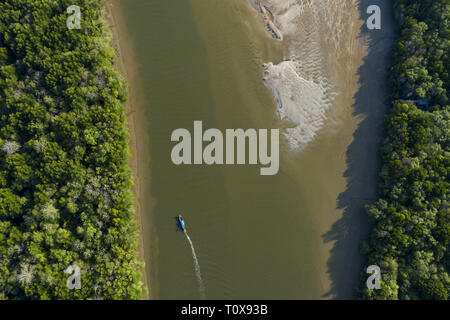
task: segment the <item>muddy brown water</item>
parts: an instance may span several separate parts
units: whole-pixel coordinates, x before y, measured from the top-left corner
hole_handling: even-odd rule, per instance
[[[375,198],[377,171],[377,149],[380,139],[386,89],[383,84],[386,64],[392,36],[392,22],[389,16],[384,21],[384,29],[373,35],[364,28],[362,19],[369,2],[348,0],[355,5],[337,5],[331,12],[342,30],[320,42],[325,58],[322,62],[337,95],[328,113],[328,120],[312,143],[299,152],[290,150],[281,137],[279,174],[272,176],[259,176],[259,165],[214,166],[198,165],[175,166],[171,161],[171,132],[177,128],[186,128],[193,132],[193,120],[203,120],[203,128],[282,128],[288,126],[277,117],[277,107],[271,92],[262,82],[262,62],[281,62],[286,54],[286,45],[268,37],[259,14],[245,0],[115,0],[113,4],[121,16],[120,22],[129,46],[123,53],[132,52],[133,61],[132,102],[142,116],[135,124],[138,128],[135,139],[140,152],[138,162],[147,174],[141,173],[136,179],[141,193],[138,198],[143,230],[146,269],[151,297],[159,299],[198,299],[200,294],[189,243],[182,232],[176,232],[175,216],[182,213],[197,256],[207,299],[289,299],[352,298],[358,283],[363,260],[358,253],[358,242],[367,229],[363,205]],[[389,1],[378,1],[386,14],[390,12]],[[377,48],[369,41],[377,41]]]

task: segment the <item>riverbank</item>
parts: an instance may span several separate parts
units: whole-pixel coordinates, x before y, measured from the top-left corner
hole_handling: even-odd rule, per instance
[[[139,104],[138,111],[146,110],[149,124],[136,126],[140,154],[151,147],[151,162],[138,154],[138,164],[147,166],[137,171],[141,185],[140,214],[144,224],[144,240],[147,257],[151,252],[151,276],[152,296],[159,299],[198,299],[199,293],[189,245],[181,234],[176,234],[172,218],[177,213],[183,213],[197,254],[208,299],[293,299],[352,298],[352,287],[358,284],[360,273],[358,239],[365,225],[364,201],[369,201],[376,187],[377,169],[372,167],[377,156],[377,140],[381,137],[382,99],[384,78],[377,70],[372,79],[367,72],[383,67],[383,62],[362,66],[369,46],[360,35],[366,8],[358,6],[358,1],[328,0],[310,3],[321,7],[306,7],[293,24],[280,25],[283,41],[274,40],[267,30],[258,10],[242,0],[220,2],[196,0],[174,2],[170,1],[122,0],[120,6],[129,36],[124,39],[133,43],[131,66],[136,63],[139,79],[131,87],[130,99]],[[300,86],[309,94],[308,98],[318,111],[322,102],[328,106],[322,124],[314,125],[314,136],[312,140],[301,139],[312,135],[292,135],[304,148],[300,151],[291,151],[283,138],[280,150],[280,172],[277,176],[261,177],[253,166],[175,166],[170,160],[170,134],[176,128],[189,128],[195,120],[201,120],[208,128],[284,128],[290,125],[276,116],[277,105],[271,90],[261,81],[263,63],[272,62],[274,67],[290,56],[296,60],[295,69],[305,81],[290,83],[292,73],[287,74],[285,80],[275,83],[280,88],[286,81],[295,89]],[[153,207],[147,203],[149,192],[143,192],[141,188],[151,188],[151,194],[157,201]],[[279,12],[266,1],[276,25]],[[369,55],[375,59],[378,53],[370,46]],[[151,169],[151,183],[142,176]],[[284,106],[290,106],[289,97],[286,93]],[[153,218],[150,230],[144,223]],[[290,1],[293,6],[307,1]],[[295,94],[295,102],[304,102]],[[135,116],[136,121],[143,121],[141,116]],[[152,234],[151,243],[145,239]],[[310,85],[316,90],[307,92]],[[128,77],[136,77],[134,70]]]
[[[0,298],[15,300],[133,300],[142,298],[142,285],[138,249],[139,237],[133,207],[132,183],[129,159],[128,133],[124,103],[126,97],[125,84],[111,57],[110,32],[105,21],[104,1],[84,1],[78,6],[70,7],[73,14],[69,19],[65,8],[51,0],[21,2],[16,0],[5,0],[0,3],[1,40],[0,59],[2,84],[0,90],[0,105],[3,112],[0,121],[0,208],[1,213],[0,270]],[[66,273],[71,273],[77,280],[76,290],[68,283]],[[84,13],[78,27],[76,11]],[[3,41],[13,33],[17,35],[8,41]],[[23,43],[31,44],[25,51]],[[19,23],[23,28],[15,28]],[[8,132],[2,128],[11,128]]]
[[[391,6],[385,1],[380,1],[383,14],[383,28],[379,31],[370,31],[365,27],[366,10],[370,3],[364,0],[338,0],[309,3],[305,1],[251,0],[252,4],[269,8],[274,22],[284,36],[285,58],[280,64],[268,63],[264,65],[264,82],[275,95],[280,118],[290,121],[297,126],[288,129],[285,135],[292,150],[302,150],[297,166],[304,167],[300,161],[305,157],[319,169],[314,173],[326,176],[326,186],[319,182],[320,189],[308,191],[310,198],[315,198],[319,192],[322,203],[313,220],[318,233],[322,234],[322,243],[319,247],[318,272],[324,298],[350,299],[355,297],[364,260],[359,251],[359,242],[367,235],[368,229],[364,206],[376,197],[379,163],[378,149],[383,135],[383,120],[386,110],[385,100],[388,94],[386,71],[388,66],[394,28]],[[313,182],[317,180],[316,176],[300,173],[301,179]],[[324,148],[317,154],[307,145],[312,145],[313,149]]]
[[[377,201],[372,204],[367,211],[372,221],[370,238],[362,247],[368,258],[368,265],[378,265],[383,279],[380,290],[370,290],[365,285],[365,278],[361,282],[362,297],[367,299],[384,300],[448,300],[450,292],[448,243],[450,239],[450,228],[448,180],[450,105],[446,89],[449,84],[446,63],[449,47],[448,18],[450,11],[448,4],[441,0],[405,2],[397,0],[392,3],[395,13],[395,20],[398,26],[389,74],[392,105],[385,121],[386,136],[381,150],[383,165],[381,170]],[[407,76],[418,71],[429,77],[416,79]]]
[[[147,218],[143,220],[142,216],[147,208],[143,199],[147,198],[149,193],[146,187],[148,183],[143,183],[143,180],[149,179],[150,174],[144,164],[148,158],[143,150],[138,146],[145,146],[145,136],[142,131],[144,124],[143,112],[137,108],[136,99],[136,89],[138,84],[136,78],[136,65],[134,62],[131,44],[127,39],[127,31],[120,12],[119,4],[116,1],[112,0],[107,2],[107,19],[112,35],[112,45],[116,52],[116,66],[119,71],[126,80],[128,85],[128,98],[126,102],[126,107],[127,123],[130,136],[129,142],[129,146],[131,154],[130,161],[130,167],[132,171],[133,181],[133,193],[135,201],[135,206],[136,220],[139,226],[139,261],[144,262],[144,267],[142,271],[143,293],[143,299],[152,299],[152,292],[149,286],[150,282],[150,278],[147,265],[150,261],[150,255],[146,249],[150,247],[146,245],[148,239],[145,235],[149,229]]]

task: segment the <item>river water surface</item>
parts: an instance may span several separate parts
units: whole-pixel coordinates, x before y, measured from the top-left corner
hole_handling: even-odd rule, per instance
[[[296,39],[288,37],[281,42],[270,38],[260,16],[248,0],[117,0],[113,2],[122,16],[121,27],[126,30],[126,42],[130,43],[135,71],[132,102],[144,117],[134,125],[140,126],[135,139],[142,155],[137,161],[148,170],[150,178],[136,177],[136,181],[146,193],[139,198],[144,241],[145,259],[151,297],[162,299],[194,299],[202,297],[191,250],[184,233],[176,232],[175,215],[182,214],[198,260],[205,298],[212,299],[311,299],[337,296],[336,277],[346,278],[349,289],[341,297],[349,298],[358,283],[361,264],[356,241],[338,249],[347,252],[345,260],[333,270],[333,249],[339,239],[330,235],[330,231],[343,217],[347,206],[339,204],[339,198],[348,190],[349,150],[362,118],[355,115],[355,95],[358,91],[359,70],[368,47],[360,33],[362,22],[357,0],[335,0],[327,13],[332,22],[325,17],[318,20],[311,18],[298,30],[305,45],[313,40],[317,61],[299,54],[298,59],[305,59],[305,76],[320,69],[320,76],[327,81],[326,102],[328,106],[325,122],[312,141],[298,150],[293,150],[281,135],[280,172],[274,176],[260,176],[259,165],[212,166],[200,165],[175,166],[171,161],[171,132],[177,128],[186,128],[193,132],[193,120],[203,120],[203,128],[285,128],[293,125],[280,119],[272,92],[263,82],[263,63],[272,62],[276,64],[292,56]],[[367,184],[355,192],[355,201],[359,203],[354,214],[363,215],[361,197],[375,198],[376,168],[374,160],[368,160],[359,172],[366,177]],[[375,159],[377,139],[371,139],[363,152]],[[363,231],[365,220],[360,217],[353,220],[352,227]],[[381,117],[377,117],[371,134],[380,136]],[[313,1],[306,1],[311,14],[328,7],[313,8]],[[377,88],[381,103],[384,88]],[[383,81],[384,74],[378,74],[378,80]]]

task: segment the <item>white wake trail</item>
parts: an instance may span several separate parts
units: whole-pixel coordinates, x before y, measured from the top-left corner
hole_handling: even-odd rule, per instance
[[[197,257],[192,240],[190,238],[185,228],[184,232],[188,241],[190,245],[194,262],[194,264],[195,272],[199,288],[200,294],[201,299],[205,300],[205,287],[204,287],[202,278],[200,270],[200,266]]]

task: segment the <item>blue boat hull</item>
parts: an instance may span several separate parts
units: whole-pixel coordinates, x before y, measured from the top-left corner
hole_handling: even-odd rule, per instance
[[[178,227],[183,231],[185,231],[185,224],[183,218],[182,219],[181,215],[177,217]]]

